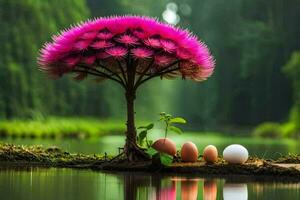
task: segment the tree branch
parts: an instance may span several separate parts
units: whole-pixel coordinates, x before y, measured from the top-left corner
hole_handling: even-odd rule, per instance
[[[115,75],[113,74],[115,73],[109,74],[107,74],[100,71],[95,68],[90,67],[83,65],[78,65],[76,66],[82,68],[86,70],[90,70],[95,72],[105,74],[109,76]]]
[[[128,83],[125,72],[122,66],[122,65],[118,59],[117,60],[118,66],[120,69],[122,73],[124,79],[124,83],[127,84]]]
[[[74,72],[86,73],[89,74],[96,76],[98,76],[106,78],[114,81],[119,83],[120,84],[125,88],[125,86],[123,82],[113,77],[113,75],[110,75],[97,70],[92,68],[88,68],[83,66],[77,66],[80,67],[84,68],[84,70],[76,69],[71,70]],[[90,71],[91,70],[93,71]]]
[[[150,69],[154,62],[154,59],[152,59],[152,60],[147,67],[143,70],[135,84],[135,85],[141,81],[144,76],[145,76],[147,71]]]
[[[177,67],[177,68],[171,69],[170,69],[166,71],[161,72],[148,77],[142,80],[137,87],[141,85],[143,83],[153,78],[166,74],[171,72],[176,71],[181,68]]]
[[[114,72],[100,63],[101,62],[97,62],[98,65],[107,71],[110,72],[118,78],[120,82],[121,81],[125,86],[126,84],[126,80],[124,81],[120,75],[118,73]]]
[[[180,60],[176,60],[176,61],[172,63],[166,67],[159,71],[154,73],[155,74],[150,75],[146,78],[142,80],[142,79],[136,82],[135,86],[135,90],[136,89],[142,84],[147,81],[151,79],[162,75],[168,73],[179,70],[180,68],[181,67],[171,68],[173,67],[178,63],[179,63]]]

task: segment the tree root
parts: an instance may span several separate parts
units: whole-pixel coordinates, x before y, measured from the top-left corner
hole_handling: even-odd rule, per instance
[[[121,152],[108,161],[108,163],[112,163],[133,162],[147,161],[151,160],[151,158],[145,151],[145,150],[134,143],[132,142],[129,148],[125,146]]]
[[[124,148],[125,158],[126,156],[127,161],[131,162],[140,161],[146,161],[151,159],[147,153],[135,143],[133,142],[129,142],[131,143],[127,143]]]

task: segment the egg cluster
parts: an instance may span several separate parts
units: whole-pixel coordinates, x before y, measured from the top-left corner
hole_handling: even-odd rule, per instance
[[[237,144],[233,144],[226,147],[223,152],[223,157],[226,162],[233,164],[242,164],[246,162],[248,158],[249,154],[247,149],[241,145]],[[199,155],[197,146],[192,142],[188,142],[184,143],[181,148],[181,160],[184,162],[195,162],[199,159],[198,158]],[[161,152],[165,153],[169,155],[174,156],[176,155],[176,145],[173,141],[168,138],[162,138],[154,142],[154,143],[152,147],[158,151]],[[216,162],[218,159],[218,152],[217,148],[213,145],[209,145],[204,148],[203,153],[203,157],[204,161],[211,164]]]

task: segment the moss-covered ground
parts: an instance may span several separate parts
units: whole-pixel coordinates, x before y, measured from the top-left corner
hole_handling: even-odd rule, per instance
[[[82,168],[89,167],[96,163],[101,163],[111,158],[109,156],[95,155],[71,154],[56,147],[44,148],[41,146],[18,146],[10,144],[0,144],[0,162],[15,165],[21,165],[19,166],[26,165],[46,166],[61,167],[75,167]]]
[[[95,155],[73,154],[64,151],[56,147],[46,148],[39,146],[18,146],[10,144],[0,144],[0,161],[2,165],[11,166],[21,166],[57,167],[80,168],[85,168],[97,170],[122,171],[162,172],[165,173],[176,173],[206,175],[221,175],[219,176],[237,175],[275,177],[280,177],[300,181],[300,155],[288,155],[275,160],[266,160],[250,157],[245,164],[227,164],[221,157],[215,164],[208,164],[200,159],[195,163],[186,163],[180,162],[180,158],[173,162],[172,166],[164,166],[150,160],[141,162],[129,163],[121,159],[115,159],[111,156],[105,155]]]

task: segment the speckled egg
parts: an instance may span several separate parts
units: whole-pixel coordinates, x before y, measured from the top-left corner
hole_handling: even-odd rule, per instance
[[[218,152],[217,148],[213,145],[210,145],[206,146],[203,152],[203,156],[204,160],[208,163],[213,163],[217,161],[218,157]]]
[[[238,144],[234,144],[226,147],[223,152],[223,156],[224,160],[228,162],[228,163],[237,164],[242,164],[246,162],[248,158],[248,150],[243,146]]]
[[[176,144],[171,140],[167,138],[162,138],[157,140],[153,143],[152,147],[156,150],[160,152],[165,153],[169,155],[174,156],[176,153]]]
[[[184,143],[181,149],[181,158],[183,162],[196,162],[198,158],[198,150],[195,144],[191,142],[188,142]]]

